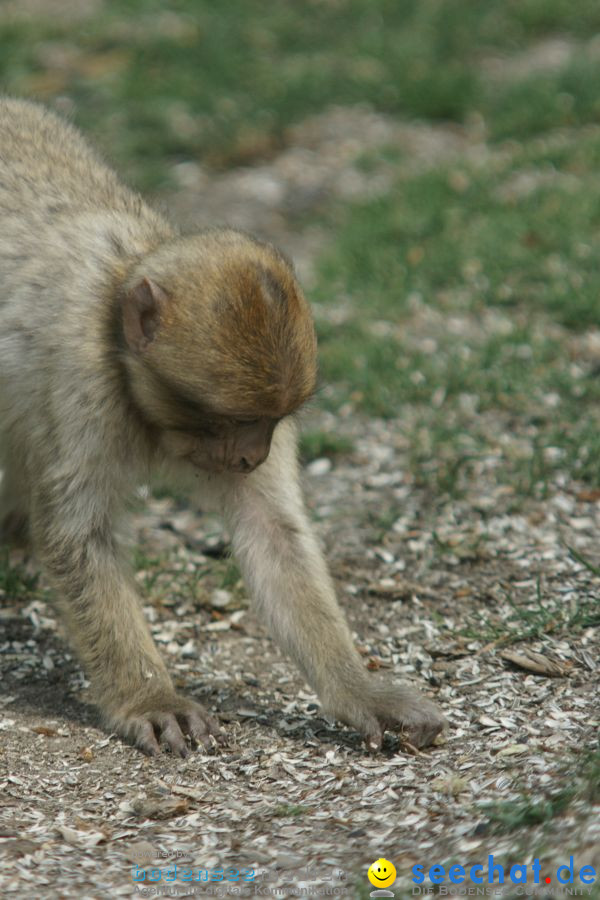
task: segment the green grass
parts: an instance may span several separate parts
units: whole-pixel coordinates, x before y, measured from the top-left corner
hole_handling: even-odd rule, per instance
[[[273,813],[274,817],[300,817],[311,811],[308,807],[296,804],[283,804],[276,807]]]
[[[301,0],[293,4],[238,0],[220,6],[205,0],[174,0],[166,6],[159,0],[124,0],[106,5],[74,32],[73,22],[41,13],[35,19],[0,21],[0,86],[5,92],[51,100],[59,95],[73,100],[75,120],[94,135],[107,154],[143,188],[164,184],[168,176],[167,163],[192,158],[223,166],[267,155],[286,141],[286,127],[330,105],[365,103],[391,114],[464,123],[478,111],[493,136],[523,136],[567,124],[598,121],[599,64],[582,57],[551,77],[543,73],[511,86],[488,85],[480,63],[487,53],[521,51],[529,42],[557,32],[584,39],[600,27],[600,10],[593,0],[570,4],[561,0],[506,2],[502,0],[454,0],[453,4],[429,0],[339,0],[335,3]]]
[[[333,457],[346,455],[352,451],[353,445],[351,440],[342,435],[338,435],[333,432],[318,430],[305,430],[301,433],[300,444],[300,455],[304,463],[323,457]]]
[[[319,320],[323,381],[332,386],[323,400],[333,409],[349,401],[369,415],[405,417],[416,480],[431,481],[428,464],[435,459],[434,488],[458,493],[474,461],[499,452],[498,478],[517,486],[519,495],[545,497],[557,472],[591,484],[600,484],[600,383],[597,359],[578,353],[572,340],[600,322],[600,217],[600,134],[576,131],[558,141],[537,138],[514,145],[480,163],[461,162],[404,177],[381,198],[333,212],[330,224],[336,228],[336,241],[321,261],[317,294],[321,302],[341,296],[348,314],[342,327]],[[527,432],[528,453],[520,455],[498,444],[501,432],[489,429],[490,417],[496,415],[514,435]]]
[[[595,804],[600,798],[600,750],[584,752],[572,757],[567,764],[561,766],[556,778],[556,782],[567,786],[552,789],[541,799],[532,799],[524,789],[519,800],[502,802],[484,806],[483,810],[496,833],[506,833],[537,825],[548,825],[556,818],[568,812],[573,803],[579,799],[588,804]]]
[[[133,562],[144,598],[158,606],[173,606],[177,602],[185,601],[211,609],[210,591],[216,589],[226,589],[232,593],[232,602],[238,606],[244,596],[244,590],[239,569],[233,558],[209,559],[203,562],[195,561],[191,566],[188,554],[177,547],[159,554],[150,555],[141,547],[135,547]]]
[[[35,593],[38,587],[39,577],[37,573],[31,574],[28,572],[23,564],[11,562],[10,556],[8,548],[0,546],[0,592],[4,593],[8,598],[25,598]]]
[[[514,84],[487,88],[483,109],[487,108],[492,138],[528,137],[551,129],[599,122],[600,116],[600,61],[581,57],[554,72],[533,75]]]
[[[355,207],[342,223],[334,252],[321,264],[325,284],[357,295],[370,316],[396,317],[406,311],[411,295],[420,294],[426,303],[434,300],[445,312],[482,311],[491,305],[507,309],[545,309],[568,327],[584,328],[597,322],[600,282],[597,255],[600,245],[600,179],[596,174],[600,157],[600,136],[576,136],[572,145],[560,151],[518,146],[514,152],[483,167],[461,166],[459,172],[452,168],[431,171],[399,182],[395,190],[376,201]]]
[[[545,824],[566,811],[569,807],[574,797],[574,791],[570,788],[564,788],[545,798],[541,801],[533,801],[525,795],[518,801],[510,801],[488,808],[487,813],[497,832],[508,832],[532,826]]]
[[[582,629],[600,626],[600,605],[597,597],[581,592],[570,603],[566,603],[561,595],[543,591],[541,579],[538,574],[534,593],[524,596],[517,596],[507,589],[498,604],[476,606],[469,613],[471,620],[460,631],[465,637],[493,644],[498,647],[542,638],[547,635],[570,636]],[[571,550],[570,555],[585,568],[597,574],[599,570],[580,554]]]

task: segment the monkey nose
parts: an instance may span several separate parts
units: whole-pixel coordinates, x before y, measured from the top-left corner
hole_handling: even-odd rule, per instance
[[[265,451],[245,454],[232,464],[231,468],[235,471],[244,474],[249,474],[265,461],[269,453],[268,449]]]

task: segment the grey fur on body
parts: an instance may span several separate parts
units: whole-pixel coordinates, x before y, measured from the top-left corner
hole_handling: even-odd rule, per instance
[[[186,752],[185,734],[209,747],[219,728],[202,706],[175,693],[165,666],[152,641],[130,575],[121,558],[114,532],[132,486],[148,478],[155,466],[169,467],[189,482],[205,507],[209,504],[223,514],[232,533],[233,548],[257,610],[283,649],[291,655],[330,713],[360,729],[370,746],[379,747],[385,727],[400,729],[417,746],[431,742],[445,723],[435,706],[415,692],[371,677],[365,670],[338,605],[328,571],[306,516],[299,487],[294,420],[278,414],[269,457],[250,474],[202,472],[171,452],[167,438],[147,421],[145,403],[151,409],[157,389],[143,356],[135,359],[123,338],[120,306],[124,291],[148,275],[168,280],[169,273],[187,265],[191,239],[179,239],[175,229],[118,181],[73,127],[34,103],[0,99],[0,465],[3,470],[0,521],[26,527],[37,555],[53,583],[67,633],[90,677],[96,700],[109,726],[150,753],[158,752],[158,739],[183,756]],[[228,283],[219,284],[220,253],[224,255],[223,269],[255,256],[267,291],[277,275],[288,294],[297,290],[276,251],[226,231],[222,236],[198,235],[191,245],[201,271],[223,291]],[[208,326],[195,321],[199,342],[212,340]],[[307,328],[305,308],[298,306],[302,328]],[[298,346],[311,344],[307,331]]]

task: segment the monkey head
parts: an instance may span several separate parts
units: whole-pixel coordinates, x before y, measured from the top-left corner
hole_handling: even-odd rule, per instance
[[[120,298],[121,345],[132,399],[146,423],[158,431],[160,444],[169,455],[184,458],[204,470],[250,473],[268,457],[273,430],[281,419],[298,409],[314,390],[316,379],[316,340],[311,312],[288,261],[272,247],[234,230],[216,230],[167,243],[140,261],[126,282]]]

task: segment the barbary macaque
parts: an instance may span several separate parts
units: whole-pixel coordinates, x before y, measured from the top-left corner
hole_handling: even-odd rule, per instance
[[[273,247],[235,230],[215,229],[184,237],[121,183],[72,126],[36,104],[5,98],[0,101],[0,411],[1,521],[5,530],[25,530],[54,589],[67,632],[88,675],[106,725],[151,755],[164,747],[183,756],[197,743],[211,748],[220,731],[214,718],[197,702],[179,695],[151,638],[132,579],[122,558],[115,533],[131,490],[161,465],[189,476],[203,507],[221,511],[231,536],[233,551],[258,614],[319,696],[325,712],[361,731],[370,749],[380,748],[385,728],[396,729],[418,748],[431,742],[445,725],[438,708],[413,690],[380,680],[366,671],[335,597],[333,585],[304,509],[299,485],[294,414],[312,394],[317,376],[316,343],[311,312],[288,261]]]

